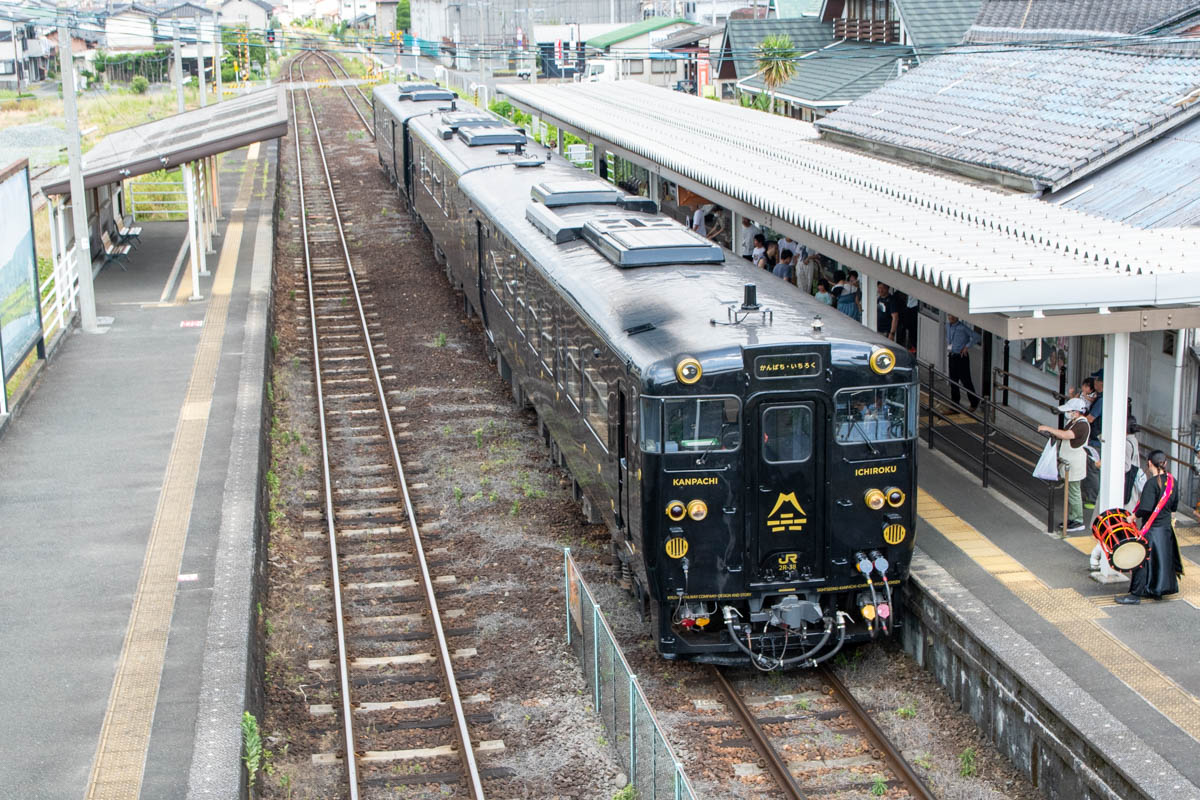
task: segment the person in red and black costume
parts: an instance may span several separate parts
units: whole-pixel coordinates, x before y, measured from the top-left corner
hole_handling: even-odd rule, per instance
[[[1135,515],[1146,539],[1149,553],[1145,561],[1132,571],[1129,594],[1115,599],[1120,604],[1138,604],[1143,596],[1159,600],[1165,595],[1178,593],[1178,576],[1183,574],[1182,561],[1172,523],[1172,512],[1177,509],[1178,503],[1175,481],[1167,470],[1167,456],[1162,450],[1155,450],[1148,456],[1146,471],[1148,476]]]

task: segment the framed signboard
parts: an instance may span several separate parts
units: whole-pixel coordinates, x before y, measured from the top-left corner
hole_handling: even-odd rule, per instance
[[[32,350],[40,345],[43,337],[41,311],[38,295],[38,276],[34,237],[28,161],[22,159],[0,170],[0,370],[6,382]]]

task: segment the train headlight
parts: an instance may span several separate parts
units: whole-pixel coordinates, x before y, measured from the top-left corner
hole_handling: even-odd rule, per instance
[[[883,347],[874,349],[869,358],[869,365],[873,372],[880,375],[888,374],[894,367],[896,363],[896,358],[894,353],[889,349]]]
[[[677,365],[675,370],[678,380],[685,385],[695,384],[702,377],[702,368],[700,363],[696,358],[688,357],[681,360]]]
[[[884,492],[878,489],[870,489],[865,493],[864,500],[869,508],[877,511],[882,509],[887,502]]]
[[[692,520],[699,522],[706,518],[708,511],[706,503],[701,500],[692,500],[687,507],[688,514]]]
[[[905,493],[899,487],[888,487],[884,492],[888,504],[892,507],[899,507],[904,504],[906,497]]]
[[[680,501],[671,501],[666,508],[667,516],[673,521],[681,521],[687,515],[687,507]]]

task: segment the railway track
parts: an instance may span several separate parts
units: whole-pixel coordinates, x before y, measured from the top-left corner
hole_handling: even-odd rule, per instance
[[[377,791],[391,796],[395,784],[435,784],[458,787],[453,796],[484,800],[483,772],[475,752],[502,750],[501,742],[472,742],[471,724],[489,722],[487,694],[462,697],[454,668],[477,654],[469,644],[479,639],[461,611],[441,609],[438,593],[452,593],[456,577],[436,574],[438,550],[425,547],[413,495],[425,485],[408,482],[397,444],[399,424],[393,421],[396,376],[387,348],[374,329],[370,285],[356,275],[322,141],[320,123],[309,88],[292,91],[292,119],[297,161],[300,216],[323,485],[306,517],[321,524],[328,543],[329,582],[309,589],[332,593],[335,647],[331,659],[310,659],[308,667],[322,676],[336,676],[338,703],[309,705],[315,720],[337,720],[327,740],[339,742],[335,751],[312,754],[313,764],[345,769],[345,796],[354,799]],[[288,76],[306,82],[305,65],[321,65],[332,74],[328,62],[308,51],[292,61]]]
[[[366,116],[362,113],[359,103],[352,98],[345,85],[339,85],[347,100],[370,135],[374,138],[374,128],[368,119],[372,105],[370,100],[356,84],[352,87],[368,110]],[[350,79],[351,77],[338,60],[318,49],[311,51],[329,68],[336,78],[337,71],[341,72],[344,79]]]
[[[837,796],[846,791],[860,795],[862,789],[882,794],[897,786],[905,792],[905,796],[919,800],[934,800],[932,794],[901,753],[833,671],[823,666],[816,673],[841,708],[812,711],[806,699],[793,700],[792,696],[770,698],[773,704],[753,703],[761,709],[756,711],[720,668],[712,667],[711,673],[724,699],[724,704],[747,736],[747,746],[757,754],[759,767],[764,770],[783,798],[798,800],[813,797]],[[802,740],[816,740],[831,732],[823,726],[813,728],[805,724],[815,719],[827,722],[848,716],[864,741],[862,749],[868,754],[839,758],[795,759],[789,763],[775,743],[786,741],[788,750],[808,749]],[[834,778],[835,784],[831,785],[829,772],[844,769],[844,776]],[[845,741],[848,733],[840,731],[832,734],[833,741]],[[859,775],[874,776],[871,780],[854,785]],[[886,772],[893,776],[891,782],[880,776]],[[768,726],[776,733],[768,735]],[[806,792],[806,784],[815,787]],[[819,742],[813,749],[820,751]],[[757,680],[752,686],[762,686]]]

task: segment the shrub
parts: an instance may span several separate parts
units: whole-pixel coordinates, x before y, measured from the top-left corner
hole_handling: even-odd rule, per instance
[[[149,82],[146,77],[139,75],[135,75],[130,83],[130,87],[132,91],[138,94],[144,94],[147,90],[149,86]]]

